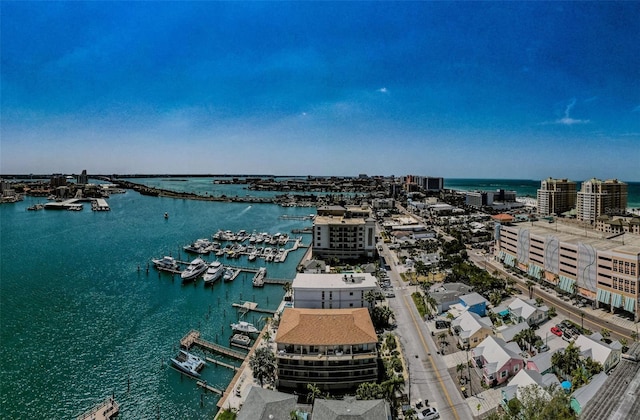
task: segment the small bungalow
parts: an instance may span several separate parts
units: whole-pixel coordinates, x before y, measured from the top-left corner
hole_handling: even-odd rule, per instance
[[[473,292],[459,297],[460,302],[467,311],[475,313],[483,318],[486,314],[486,307],[489,302],[482,296],[478,292]]]
[[[463,349],[477,347],[479,343],[493,333],[493,324],[489,317],[481,317],[475,313],[467,311],[452,321],[451,326],[458,338],[458,344]]]
[[[587,404],[601,389],[608,376],[605,372],[601,372],[592,377],[589,383],[577,389],[572,395],[570,401],[571,409],[579,416]]]
[[[535,300],[524,300],[517,297],[508,307],[510,317],[513,323],[525,322],[530,326],[538,325],[544,322],[548,319],[548,313],[549,309],[545,305],[537,306]]]
[[[501,404],[502,403],[504,407],[511,399],[515,398],[522,399],[522,393],[525,388],[532,385],[535,389],[535,392],[547,400],[551,400],[551,396],[547,390],[548,387],[561,385],[555,374],[548,374],[542,375],[537,371],[522,369],[509,381],[508,385],[501,390],[502,398]]]
[[[266,389],[253,385],[250,389],[246,399],[237,415],[237,420],[268,420],[276,418],[279,419],[286,419],[290,418],[291,412],[296,410],[297,406],[297,397],[294,395]]]
[[[503,340],[497,337],[489,336],[479,344],[476,348],[472,349],[472,363],[474,366],[482,369],[483,381],[490,386],[495,386],[504,383],[511,377],[515,376],[525,365],[524,359],[520,354],[522,350],[515,342],[507,343]]]
[[[621,356],[621,349],[598,340],[599,334],[595,334],[591,336],[580,335],[575,341],[575,346],[580,348],[581,356],[586,358],[589,357],[593,360],[598,362],[602,365],[604,373],[608,372],[619,363]]]
[[[315,399],[313,406],[312,417],[315,420],[389,420],[392,418],[390,408],[387,402],[381,399],[371,400],[358,400],[353,397],[347,397],[343,400],[339,400]]]

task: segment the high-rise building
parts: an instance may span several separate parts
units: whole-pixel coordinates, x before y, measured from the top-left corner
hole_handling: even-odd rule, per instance
[[[375,220],[371,217],[370,210],[353,207],[346,207],[334,206],[332,207],[322,207],[318,209],[318,214],[314,220],[312,244],[314,257],[322,258],[333,257],[340,259],[357,259],[361,257],[373,257],[376,249],[375,228]]]
[[[594,178],[582,183],[581,189],[577,194],[577,212],[576,217],[578,220],[588,222],[593,224],[600,215],[620,215],[626,213],[627,201],[627,184],[616,179],[603,181]]]
[[[88,184],[88,178],[86,169],[82,171],[81,176],[80,174],[77,178],[77,183],[81,185],[85,185]]]
[[[537,199],[538,213],[542,215],[559,215],[570,210],[575,208],[577,193],[576,182],[565,179],[554,179],[550,177],[541,182],[541,187],[537,192]]]

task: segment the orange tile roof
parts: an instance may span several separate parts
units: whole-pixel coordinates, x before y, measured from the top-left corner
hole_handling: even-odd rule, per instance
[[[499,214],[492,216],[493,219],[498,221],[505,222],[509,222],[514,220],[514,217],[508,214],[506,214],[502,213],[504,214]]]
[[[276,343],[304,345],[353,345],[377,342],[377,336],[367,308],[345,309],[320,309],[286,308],[283,313],[280,321],[276,338]]]

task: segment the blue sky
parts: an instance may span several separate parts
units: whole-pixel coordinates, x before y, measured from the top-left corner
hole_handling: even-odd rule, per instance
[[[0,173],[76,173],[86,168],[90,173],[256,173],[306,175],[392,175],[416,174],[448,177],[541,179],[551,176],[580,180],[593,177],[640,181],[640,2],[200,2],[1,2],[1,123]]]

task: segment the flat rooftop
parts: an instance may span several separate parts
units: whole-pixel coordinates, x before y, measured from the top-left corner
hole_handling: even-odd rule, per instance
[[[625,250],[634,253],[640,252],[640,235],[628,234],[621,235],[611,239],[606,239],[607,236],[611,236],[612,234],[603,232],[587,227],[576,222],[569,222],[558,219],[553,223],[543,220],[514,223],[510,225],[521,229],[527,229],[532,233],[539,236],[544,236],[551,235],[557,237],[559,241],[563,242],[576,244],[581,243],[590,245],[599,250],[613,250],[611,249]]]
[[[337,289],[354,287],[355,288],[373,288],[377,287],[376,279],[372,274],[366,273],[347,273],[333,274],[297,273],[292,283],[292,287],[296,289]]]

